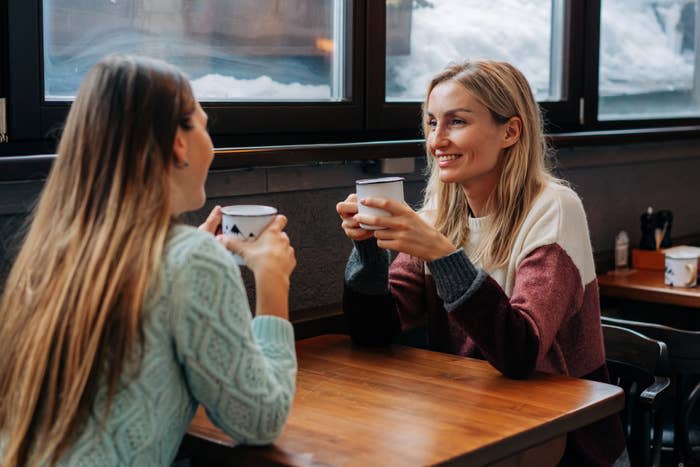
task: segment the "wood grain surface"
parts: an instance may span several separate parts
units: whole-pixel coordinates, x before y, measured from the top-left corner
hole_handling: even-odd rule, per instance
[[[615,298],[648,302],[661,304],[682,306],[692,308],[700,308],[700,287],[687,288],[664,285],[664,271],[639,269],[623,272],[611,272],[598,276],[598,281],[601,297]]]
[[[484,361],[400,346],[376,349],[356,346],[344,335],[328,335],[297,341],[299,368],[295,400],[288,422],[281,437],[271,447],[237,447],[234,441],[211,424],[201,407],[189,429],[190,446],[195,446],[195,457],[210,465],[464,465],[554,465],[564,450],[565,434],[621,410],[624,404],[622,390],[615,386],[567,377],[538,374],[527,380],[514,380],[506,378]]]

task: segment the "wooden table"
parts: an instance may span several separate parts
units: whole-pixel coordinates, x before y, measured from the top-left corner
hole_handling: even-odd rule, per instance
[[[435,465],[555,465],[563,453],[566,433],[620,411],[624,404],[622,390],[616,386],[566,377],[538,374],[528,380],[507,379],[485,361],[400,346],[377,349],[353,346],[346,335],[325,335],[296,342],[299,366],[294,404],[282,436],[271,447],[241,447],[210,423],[201,407],[192,423],[185,441],[196,465],[198,456],[203,465]]]
[[[674,305],[692,308],[700,308],[700,287],[688,288],[676,287],[664,285],[664,271],[639,269],[618,273],[614,271],[598,276],[598,281],[601,297],[621,299],[669,305]]]

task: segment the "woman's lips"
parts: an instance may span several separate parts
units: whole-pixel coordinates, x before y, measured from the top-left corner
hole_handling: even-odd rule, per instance
[[[453,163],[462,156],[458,154],[445,154],[443,155],[436,155],[435,157],[438,162],[438,165],[440,168],[447,167]]]

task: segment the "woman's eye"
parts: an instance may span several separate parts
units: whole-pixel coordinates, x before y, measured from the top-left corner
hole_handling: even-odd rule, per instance
[[[464,120],[455,118],[455,119],[452,120],[452,124],[455,125],[460,125],[465,123],[465,121]]]
[[[436,120],[432,119],[428,121],[428,125],[432,128],[434,128],[438,125],[437,124]]]

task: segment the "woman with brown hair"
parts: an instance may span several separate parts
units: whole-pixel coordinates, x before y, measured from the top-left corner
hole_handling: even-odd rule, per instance
[[[244,243],[215,236],[222,213],[217,207],[199,230],[173,221],[181,213],[201,208],[205,201],[204,184],[213,153],[204,113],[182,73],[161,61],[115,55],[96,64],[87,75],[70,110],[52,170],[33,216],[32,224],[8,278],[0,310],[0,465],[170,465],[199,403],[204,405],[212,421],[241,443],[270,443],[282,430],[294,395],[296,367],[293,331],[288,319],[289,276],[296,265],[293,251],[283,230],[287,220],[279,215],[255,243]],[[241,254],[254,274],[257,288],[256,317],[252,320],[240,272],[228,250]]]
[[[580,198],[565,183],[553,177],[545,166],[547,151],[539,108],[524,75],[508,63],[483,60],[451,65],[434,77],[428,88],[423,108],[429,178],[422,207],[417,213],[405,204],[382,198],[362,198],[361,204],[389,211],[391,218],[358,214],[355,193],[336,206],[346,234],[355,244],[346,269],[344,307],[355,342],[377,345],[387,343],[400,333],[426,328],[424,344],[433,350],[484,358],[508,377],[526,378],[536,370],[608,382],[596,279],[586,218]],[[569,434],[562,465],[598,466],[625,465],[627,458],[620,421],[614,416]],[[400,252],[392,264],[387,249]],[[359,223],[375,226],[380,230],[363,230]]]

